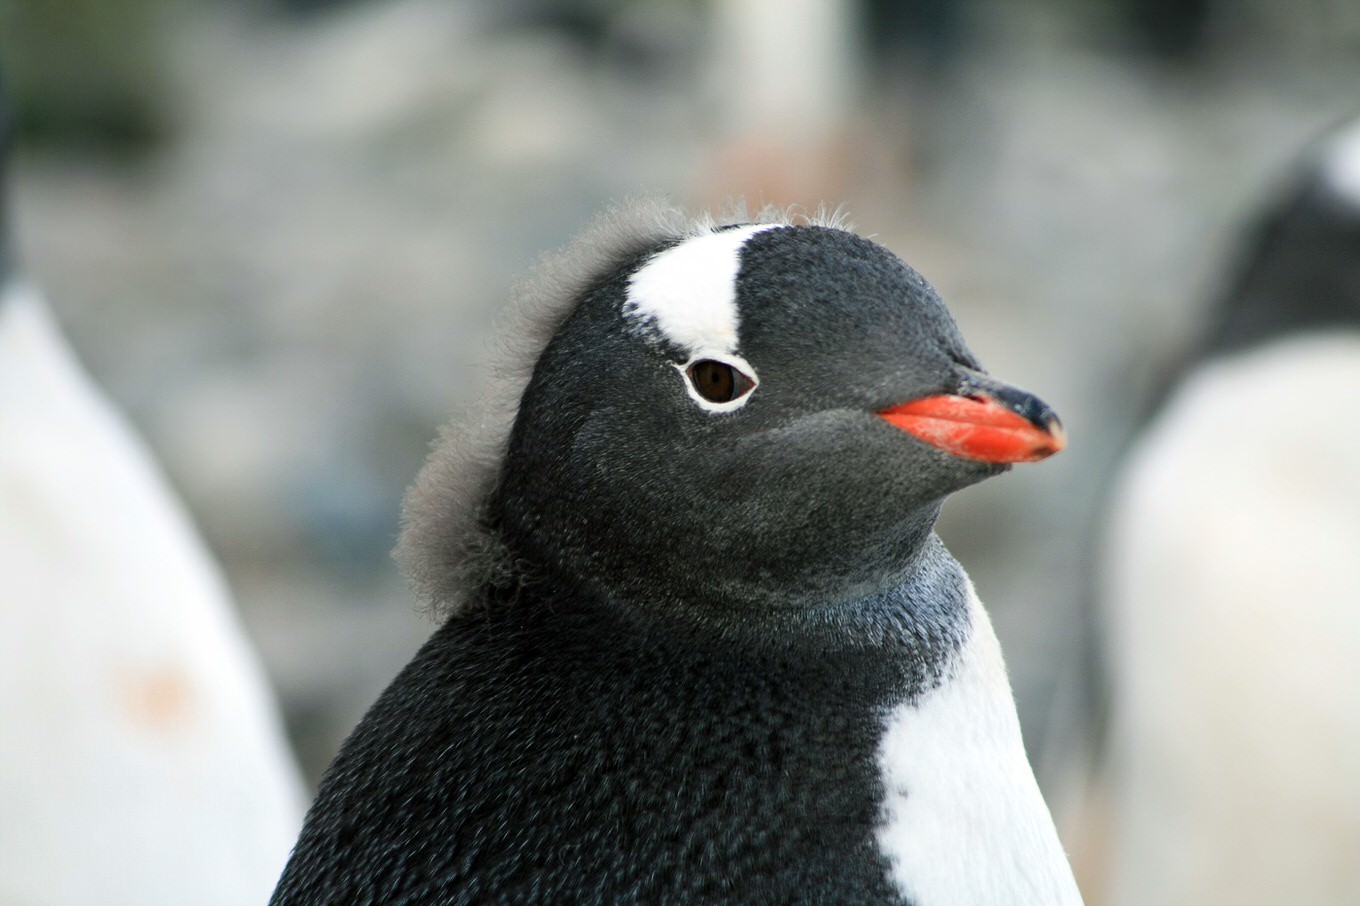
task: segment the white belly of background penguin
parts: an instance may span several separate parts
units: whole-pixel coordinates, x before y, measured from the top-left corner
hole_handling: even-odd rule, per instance
[[[452,431],[411,489],[400,553],[419,591],[448,618],[360,723],[326,775],[273,903],[671,902],[1069,904],[1081,901],[1024,754],[998,643],[965,574],[932,531],[942,501],[951,492],[1063,447],[1058,420],[1040,400],[984,374],[931,286],[888,251],[833,224],[687,224],[672,212],[638,208],[615,213],[522,288],[528,373],[507,392],[505,425],[483,422],[480,441]]]

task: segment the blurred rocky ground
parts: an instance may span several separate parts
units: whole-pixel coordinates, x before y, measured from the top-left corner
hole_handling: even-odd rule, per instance
[[[841,51],[783,58],[770,84],[818,107],[815,128],[763,120],[745,52],[760,41],[720,31],[735,16],[720,2],[504,4],[424,0],[276,5],[157,0],[131,22],[154,67],[132,54],[127,92],[112,84],[117,63],[75,55],[59,66],[43,47],[42,0],[0,0],[0,63],[27,109],[55,109],[39,88],[69,67],[76,97],[98,84],[101,64],[128,120],[123,127],[63,128],[59,116],[32,114],[15,181],[16,232],[26,271],[42,285],[86,364],[152,442],[223,563],[246,620],[279,690],[299,752],[313,781],[361,713],[430,631],[389,559],[402,496],[439,424],[477,400],[497,310],[516,276],[612,200],[649,192],[700,205],[736,195],[786,202],[845,204],[858,228],[899,252],[938,286],[989,369],[1042,395],[1065,417],[1073,443],[1065,455],[957,496],[941,528],[992,609],[1010,662],[1026,730],[1050,794],[1060,799],[1081,696],[1090,542],[1106,470],[1155,384],[1193,335],[1241,216],[1266,193],[1306,137],[1360,105],[1360,12],[1329,2],[1212,4],[1188,41],[1140,42],[1117,3],[939,3],[940,19],[877,26],[914,29],[900,42],[881,30],[868,41],[841,5]]]

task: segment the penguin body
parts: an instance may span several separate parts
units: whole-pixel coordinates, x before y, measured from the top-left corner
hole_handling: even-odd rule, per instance
[[[1079,897],[1024,755],[997,642],[964,572],[931,531],[946,494],[1062,445],[1055,417],[1038,400],[983,375],[929,284],[881,247],[833,226],[767,223],[666,229],[614,243],[566,287],[483,495],[459,490],[446,453],[437,452],[412,492],[401,553],[419,586],[451,615],[355,730],[328,772],[273,900],[278,904],[399,899],[412,903],[541,902],[1076,903]],[[448,506],[476,500],[476,522],[450,527]],[[980,409],[1032,447],[998,454],[1006,444]],[[968,410],[943,428],[933,413],[953,404]],[[482,558],[475,578],[457,558]]]
[[[1360,901],[1360,721],[1360,609],[1360,576],[1354,561],[1360,542],[1360,426],[1347,410],[1360,391],[1360,123],[1352,123],[1309,154],[1284,194],[1264,213],[1216,315],[1201,359],[1188,369],[1131,451],[1114,498],[1107,541],[1104,600],[1112,681],[1112,717],[1108,773],[1112,834],[1108,899],[1111,904],[1325,904]]]

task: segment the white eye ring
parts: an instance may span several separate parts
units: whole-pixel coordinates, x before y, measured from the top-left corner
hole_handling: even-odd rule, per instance
[[[704,410],[715,413],[722,413],[734,411],[744,406],[758,385],[759,381],[754,369],[746,360],[739,356],[723,353],[715,353],[700,352],[693,355],[685,364],[673,366],[679,371],[689,396]],[[706,362],[715,362],[729,367],[740,377],[740,382],[735,388],[736,394],[732,399],[724,401],[714,401],[702,395],[696,383],[694,366]]]

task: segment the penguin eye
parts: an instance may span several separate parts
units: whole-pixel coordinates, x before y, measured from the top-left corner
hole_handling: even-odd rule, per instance
[[[729,363],[712,359],[700,359],[689,365],[685,372],[692,386],[699,397],[711,403],[719,404],[733,402],[750,392],[755,386],[754,380]]]

